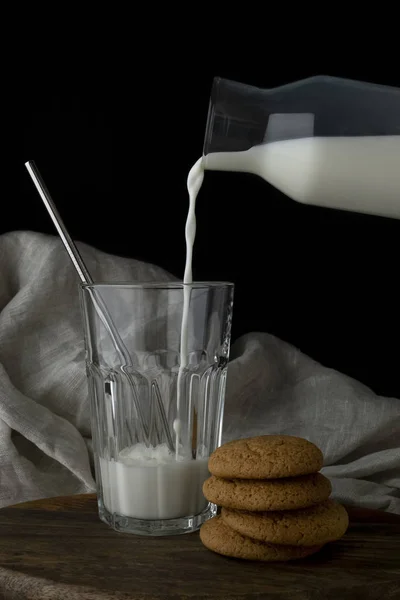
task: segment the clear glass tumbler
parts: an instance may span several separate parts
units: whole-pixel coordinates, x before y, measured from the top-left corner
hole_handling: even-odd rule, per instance
[[[91,413],[92,433],[100,519],[118,531],[151,535],[179,534],[193,531],[216,513],[216,507],[204,498],[201,487],[208,476],[208,457],[221,443],[225,387],[230,346],[234,286],[230,283],[207,282],[190,284],[174,283],[113,284],[81,285],[81,292]]]

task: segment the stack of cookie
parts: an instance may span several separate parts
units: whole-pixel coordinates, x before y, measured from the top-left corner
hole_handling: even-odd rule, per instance
[[[203,492],[207,500],[222,507],[221,513],[208,521],[201,527],[200,538],[208,549],[227,556],[253,560],[276,561],[299,559],[315,553],[326,544],[342,537],[348,528],[348,516],[344,507],[330,499],[332,488],[329,480],[319,472],[323,464],[323,455],[319,448],[305,439],[292,436],[269,435],[231,441],[218,448],[209,459],[210,478],[204,482]]]

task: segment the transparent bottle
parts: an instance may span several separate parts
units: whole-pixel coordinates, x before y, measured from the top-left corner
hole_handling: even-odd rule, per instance
[[[238,171],[254,174],[261,177],[292,199],[302,203],[387,217],[400,218],[400,89],[393,87],[326,76],[317,76],[272,89],[263,89],[216,77],[213,83],[204,144],[204,168],[209,170]]]

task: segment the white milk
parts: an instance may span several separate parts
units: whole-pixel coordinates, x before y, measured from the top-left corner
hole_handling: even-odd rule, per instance
[[[185,460],[177,461],[174,454],[170,452],[166,444],[162,444],[154,448],[149,448],[142,444],[137,444],[120,452],[118,461],[109,461],[103,458],[99,458],[103,493],[103,501],[106,508],[110,513],[116,513],[120,515],[140,519],[171,519],[198,514],[204,510],[208,504],[202,492],[202,484],[209,475],[207,459]]]
[[[203,483],[209,477],[208,458],[192,460],[192,448],[183,447],[180,440],[181,430],[181,408],[180,385],[188,357],[188,322],[190,295],[190,288],[184,288],[180,346],[181,358],[177,386],[177,416],[173,425],[175,433],[176,453],[172,453],[164,443],[154,447],[147,447],[143,444],[137,444],[121,451],[116,461],[99,458],[104,504],[108,512],[139,519],[172,519],[197,515],[207,507],[208,503],[202,492]],[[192,256],[196,230],[195,204],[204,176],[201,158],[193,167],[188,175],[189,208],[185,231],[186,241],[186,261],[183,283],[192,283]]]
[[[400,218],[400,135],[388,136],[342,137],[312,137],[266,143],[242,152],[210,153],[204,159],[204,167],[208,170],[237,171],[252,173],[261,177],[292,199],[301,203],[396,218]]]

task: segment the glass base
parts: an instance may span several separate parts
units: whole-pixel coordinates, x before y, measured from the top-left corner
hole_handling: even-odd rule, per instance
[[[98,510],[100,519],[116,531],[123,533],[127,533],[139,535],[157,536],[180,535],[197,531],[203,523],[217,514],[217,507],[214,503],[209,503],[207,508],[197,515],[173,519],[147,520],[128,517],[114,513],[110,513],[105,507],[100,498],[98,501]]]

